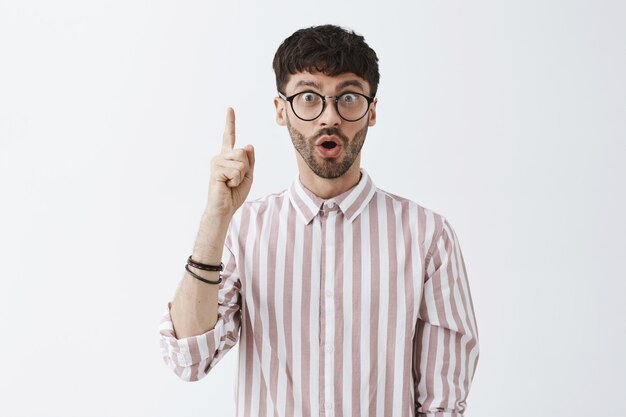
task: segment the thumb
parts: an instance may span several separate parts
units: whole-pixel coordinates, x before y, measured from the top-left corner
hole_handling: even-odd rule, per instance
[[[250,168],[250,176],[252,176],[253,170],[254,172],[255,160],[255,150],[253,146],[251,145],[247,145],[243,148],[246,152],[246,156],[247,155]]]

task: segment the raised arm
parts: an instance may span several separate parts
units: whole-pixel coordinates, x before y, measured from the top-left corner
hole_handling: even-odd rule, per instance
[[[194,381],[204,377],[212,368],[238,341],[240,325],[240,284],[234,257],[228,249],[224,254],[223,249],[228,243],[227,231],[233,215],[246,199],[252,184],[254,165],[254,148],[249,145],[240,149],[235,149],[235,120],[234,111],[228,108],[221,152],[212,159],[207,206],[203,215],[191,259],[198,263],[216,265],[224,261],[223,281],[218,284],[206,283],[185,272],[173,301],[163,316],[160,325],[161,349],[164,362],[183,380]],[[193,273],[208,281],[219,281],[219,273],[207,271],[189,266]]]
[[[228,229],[232,216],[245,200],[251,188],[255,160],[253,147],[249,145],[239,149],[235,149],[235,117],[233,108],[227,110],[225,129],[222,140],[221,153],[212,158],[207,206],[202,218],[192,255],[193,260],[204,264],[219,265],[222,260],[222,253]],[[186,271],[171,306],[170,312],[175,334],[179,339],[204,333],[214,327],[217,320],[218,310],[218,285],[210,285],[195,278]],[[193,269],[194,273],[212,281],[219,280],[219,273]]]

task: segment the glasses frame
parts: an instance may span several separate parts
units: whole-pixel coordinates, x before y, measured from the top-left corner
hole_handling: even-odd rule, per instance
[[[287,96],[279,91],[278,92],[279,97],[289,103],[293,112],[300,120],[307,121],[312,121],[318,119],[323,113],[327,105],[326,99],[333,99],[337,113],[343,120],[350,122],[355,122],[360,120],[367,115],[370,107],[375,98],[356,92],[346,92],[336,96],[325,96],[314,91],[307,90],[307,91],[298,92],[290,96]],[[296,96],[306,93],[312,93],[322,98],[322,108],[320,112],[316,117],[309,119],[305,119],[298,115],[293,106],[293,101]],[[339,99],[346,94],[353,94],[361,96],[367,100],[368,105],[363,115],[356,119],[347,119],[339,112],[338,103]]]

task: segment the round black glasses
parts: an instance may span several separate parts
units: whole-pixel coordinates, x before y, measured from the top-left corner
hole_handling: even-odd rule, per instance
[[[311,121],[317,119],[323,112],[326,106],[326,99],[332,99],[335,103],[337,112],[341,118],[347,121],[352,122],[358,121],[366,115],[374,98],[359,93],[351,92],[347,92],[337,96],[324,96],[312,91],[304,91],[288,97],[280,92],[278,92],[280,98],[289,102],[294,113],[298,118],[304,121]]]

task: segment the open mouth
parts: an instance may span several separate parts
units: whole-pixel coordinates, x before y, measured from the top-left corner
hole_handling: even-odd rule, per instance
[[[338,136],[332,135],[325,135],[318,138],[315,143],[317,150],[322,158],[327,159],[332,159],[336,158],[341,154],[342,146],[341,140]]]

